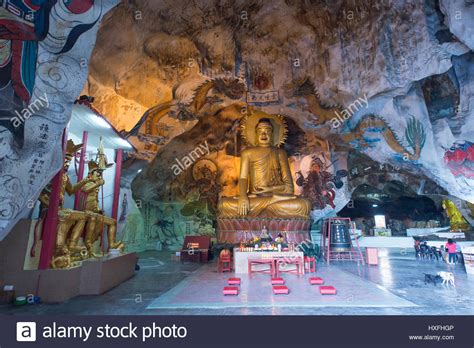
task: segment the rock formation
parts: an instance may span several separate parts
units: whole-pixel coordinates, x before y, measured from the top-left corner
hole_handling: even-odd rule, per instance
[[[205,201],[189,197],[195,190],[199,197],[210,197],[192,163],[179,175],[173,174],[172,164],[206,141],[211,152],[204,158],[212,162],[213,174],[228,195],[233,195],[241,145],[237,135],[239,120],[251,107],[285,115],[294,132],[287,146],[293,171],[307,173],[312,160],[319,159],[334,181],[341,182],[332,197],[335,208],[326,207],[329,214],[341,209],[351,197],[350,176],[336,177],[338,172],[351,170],[347,163],[348,152],[361,152],[376,162],[389,164],[408,174],[425,178],[445,190],[447,194],[474,203],[474,54],[473,29],[474,5],[461,0],[397,1],[333,1],[259,0],[225,1],[209,0],[196,2],[131,0],[123,2],[112,10],[102,24],[91,60],[89,77],[82,93],[96,97],[95,105],[119,129],[123,129],[141,152],[135,156],[150,163],[131,184],[134,197],[154,207],[174,199],[183,203]],[[20,161],[22,168],[2,167],[3,185],[10,187],[9,192],[24,190],[23,194],[8,194],[22,201],[9,203],[19,212],[28,198],[34,198],[46,178],[30,184],[14,185],[5,174],[29,170],[26,159]],[[76,95],[87,70],[69,69],[77,83],[64,85],[65,90],[60,93],[48,92],[62,101],[55,110],[62,115],[69,115],[68,98]],[[53,57],[58,64],[70,66],[78,56],[71,56],[76,48],[83,56],[93,44],[94,29],[82,35],[65,58]],[[47,73],[38,55],[37,93],[43,93],[42,84],[48,87],[57,75]],[[49,136],[59,149],[60,131]],[[315,211],[312,217],[321,218],[327,214]],[[6,228],[15,214],[3,220]],[[37,139],[30,132],[25,139]],[[63,125],[67,117],[56,121]],[[54,166],[59,167],[58,159],[54,158]],[[31,148],[27,140],[24,149]]]
[[[2,148],[0,155],[0,241],[4,237],[20,217],[29,211],[42,189],[62,166],[61,150],[63,131],[71,116],[71,109],[87,78],[89,61],[101,19],[111,8],[117,4],[117,0],[77,1],[60,1],[51,6],[47,3],[38,7],[43,15],[49,16],[49,20],[32,23],[34,33],[44,32],[42,37],[33,37],[31,33],[25,32],[25,26],[21,25],[15,26],[15,20],[11,20],[9,32],[1,35],[2,43],[6,38],[6,44],[2,45],[2,57],[8,57],[0,64],[2,80],[0,91],[2,100],[0,132]],[[25,64],[21,73],[22,80],[14,73],[23,60]],[[22,49],[14,51],[15,45],[23,45]],[[8,11],[2,7],[0,11]],[[38,15],[34,18],[44,18]],[[3,29],[4,23],[0,21]]]

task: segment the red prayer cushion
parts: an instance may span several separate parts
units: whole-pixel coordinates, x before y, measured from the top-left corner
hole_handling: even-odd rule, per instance
[[[283,278],[272,278],[271,280],[271,284],[274,285],[281,285],[285,284],[285,282]]]
[[[288,294],[289,292],[289,290],[287,286],[283,285],[276,285],[278,286],[273,286],[273,293],[276,294]]]
[[[232,286],[226,286],[225,288],[224,286],[223,293],[225,295],[238,295],[238,287]]]
[[[322,278],[318,277],[311,277],[310,280],[310,284],[313,285],[319,285],[324,284],[324,280]]]
[[[320,292],[322,295],[329,294],[336,294],[336,288],[332,286],[320,286],[319,288]]]

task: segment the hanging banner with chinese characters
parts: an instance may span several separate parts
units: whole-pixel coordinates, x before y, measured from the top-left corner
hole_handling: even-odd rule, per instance
[[[278,104],[280,101],[279,95],[279,91],[269,91],[265,92],[247,92],[247,97],[246,95],[247,103],[250,104],[257,105],[274,104]]]

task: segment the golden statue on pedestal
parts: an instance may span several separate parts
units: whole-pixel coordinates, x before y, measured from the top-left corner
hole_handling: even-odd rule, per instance
[[[104,213],[99,206],[99,195],[100,189],[105,183],[102,174],[104,170],[112,166],[114,164],[108,164],[103,149],[102,143],[100,144],[98,156],[98,162],[94,161],[90,161],[88,164],[89,171],[87,181],[82,190],[87,195],[84,209],[88,217],[86,231],[85,244],[90,256],[97,257],[93,250],[95,241],[99,238],[104,227],[104,225],[108,227],[108,249],[123,249],[124,247],[123,242],[115,242],[116,234],[116,220],[110,217],[104,215]]]
[[[454,202],[448,199],[444,199],[442,202],[442,206],[445,211],[450,222],[450,231],[454,232],[459,231],[465,231],[469,229],[469,226],[467,222],[464,218],[462,214],[458,209]]]
[[[249,146],[241,154],[241,158],[239,182],[239,197],[221,197],[219,204],[219,218],[253,217],[282,218],[308,218],[311,207],[310,202],[294,195],[294,188],[287,155],[283,149],[279,148],[286,139],[287,128],[282,115],[272,115],[261,112],[254,112],[244,118],[241,127],[243,137]]]

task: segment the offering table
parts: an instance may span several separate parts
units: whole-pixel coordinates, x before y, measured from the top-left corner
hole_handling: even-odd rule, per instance
[[[241,251],[235,247],[234,252],[234,261],[235,273],[248,273],[248,259],[270,259],[293,260],[298,258],[302,260],[304,256],[303,252],[299,251]],[[293,267],[290,264],[289,267]]]

